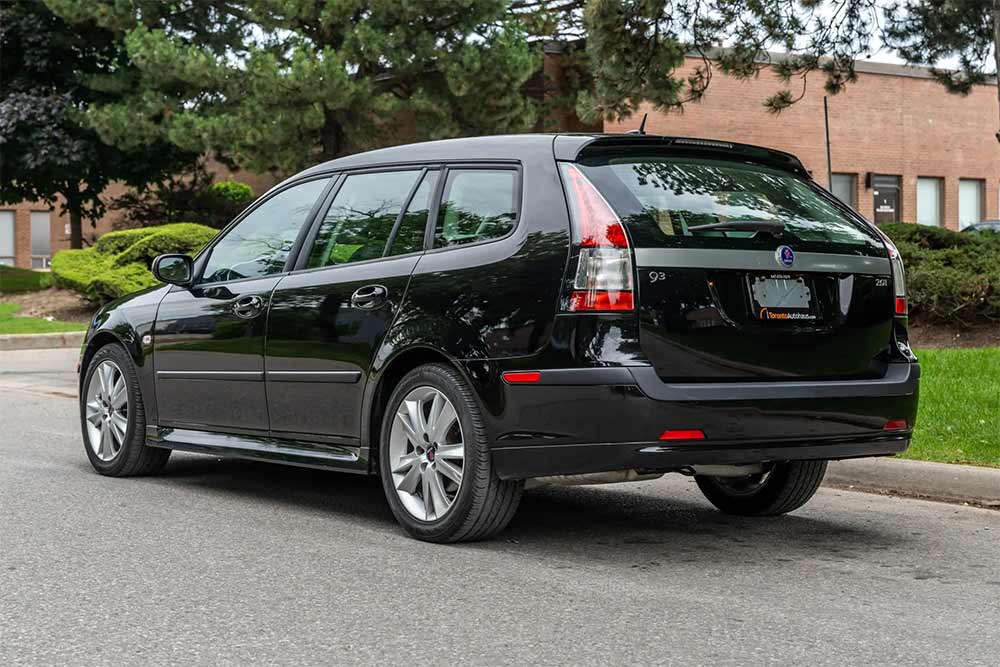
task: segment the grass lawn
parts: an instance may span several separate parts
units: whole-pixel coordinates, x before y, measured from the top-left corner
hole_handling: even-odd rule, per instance
[[[922,367],[918,418],[911,447],[903,456],[907,458],[953,463],[962,463],[1000,467],[1000,347],[957,349],[924,349],[916,352]]]
[[[48,321],[42,318],[22,317],[15,317],[14,313],[20,308],[16,304],[0,303],[0,334],[21,334],[44,333],[72,331],[79,331],[87,329],[85,324],[72,322]]]

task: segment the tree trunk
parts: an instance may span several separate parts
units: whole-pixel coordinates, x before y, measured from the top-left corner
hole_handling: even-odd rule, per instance
[[[1000,0],[993,0],[992,15],[994,34],[994,49],[996,68],[997,85],[998,107],[998,118],[1000,118]],[[998,129],[996,136],[999,143],[1000,141],[1000,129]]]
[[[68,199],[66,206],[69,212],[70,222],[70,231],[71,235],[70,246],[73,249],[82,249],[82,205],[80,201],[75,199]]]

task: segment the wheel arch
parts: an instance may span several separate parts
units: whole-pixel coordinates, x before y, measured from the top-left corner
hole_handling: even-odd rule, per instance
[[[376,475],[378,471],[378,456],[382,422],[388,400],[393,390],[406,374],[420,366],[433,363],[440,363],[456,369],[466,380],[470,381],[467,373],[460,363],[439,350],[428,346],[414,346],[394,354],[383,363],[369,383],[370,390],[366,391],[364,417],[362,421],[361,443],[368,446],[368,471]]]

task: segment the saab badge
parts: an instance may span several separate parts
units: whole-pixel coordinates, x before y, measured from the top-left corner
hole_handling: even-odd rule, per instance
[[[791,267],[794,263],[795,256],[792,248],[786,245],[780,245],[775,252],[775,259],[778,264],[784,267]]]

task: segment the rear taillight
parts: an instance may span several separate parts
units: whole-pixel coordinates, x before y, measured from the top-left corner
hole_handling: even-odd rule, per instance
[[[889,237],[879,229],[879,231],[887,247],[889,255],[894,291],[894,314],[897,316],[906,316],[908,312],[907,296],[904,267],[900,253]]]
[[[575,165],[563,163],[561,168],[567,191],[575,243],[579,251],[577,267],[570,295],[566,303],[566,310],[574,312],[628,311],[634,309],[632,260],[628,239],[621,221],[598,190]]]

